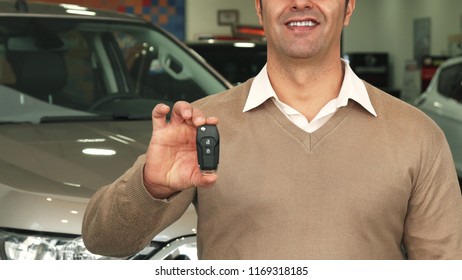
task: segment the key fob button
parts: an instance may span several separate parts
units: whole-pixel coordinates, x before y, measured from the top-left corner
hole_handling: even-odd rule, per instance
[[[213,147],[216,145],[216,141],[213,138],[207,137],[203,138],[202,138],[200,142],[201,144],[201,146],[206,147]]]

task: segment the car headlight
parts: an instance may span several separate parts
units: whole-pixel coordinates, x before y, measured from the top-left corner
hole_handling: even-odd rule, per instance
[[[108,258],[98,255],[93,254],[87,250],[81,238],[79,237],[62,237],[54,236],[32,232],[17,232],[0,229],[0,259],[17,260],[85,260],[108,259]]]
[[[94,254],[87,250],[82,238],[78,236],[61,236],[29,231],[16,231],[5,229],[0,229],[0,259],[13,260],[102,260],[117,259]],[[196,236],[185,236],[169,242],[157,242],[153,241],[145,248],[136,254],[123,259],[142,260],[150,259],[157,260],[197,260]]]
[[[154,254],[147,256],[148,259],[155,260],[197,260],[197,251],[196,236],[186,236],[171,241],[167,243]]]

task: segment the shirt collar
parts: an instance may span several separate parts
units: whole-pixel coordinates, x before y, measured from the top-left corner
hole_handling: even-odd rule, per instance
[[[357,102],[371,114],[377,117],[377,115],[372,105],[364,82],[354,73],[348,63],[342,59],[345,69],[344,79],[342,85],[338,98],[336,100],[336,106],[339,107],[346,106],[349,99],[351,99]],[[274,98],[279,101],[275,92],[270,82],[268,77],[266,65],[265,65],[256,77],[252,83],[248,97],[244,107],[243,112],[249,111],[263,104],[267,99]]]

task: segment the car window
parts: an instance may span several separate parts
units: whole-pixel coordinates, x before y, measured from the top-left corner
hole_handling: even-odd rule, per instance
[[[228,87],[213,75],[209,70],[169,36],[147,24],[131,24],[118,22],[65,19],[19,18],[0,18],[0,96],[0,122],[29,122],[36,123],[74,117],[85,118],[114,116],[136,118],[150,118],[153,107],[160,102],[170,105],[179,100],[194,101],[198,99],[224,90]]]
[[[457,64],[452,66],[442,69],[439,76],[438,87],[438,91],[443,95],[447,97],[459,101],[457,102],[462,102],[462,64]]]

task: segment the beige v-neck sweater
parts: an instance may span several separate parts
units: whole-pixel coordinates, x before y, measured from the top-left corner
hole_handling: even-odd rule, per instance
[[[199,259],[403,259],[402,243],[411,259],[462,259],[462,199],[451,154],[443,133],[432,121],[415,108],[366,84],[371,101],[378,115],[374,117],[354,101],[343,107],[320,129],[309,135],[288,120],[269,99],[261,107],[242,113],[252,80],[223,93],[202,99],[194,104],[209,115],[220,117],[219,129],[221,138],[219,178],[212,189],[193,189],[180,193],[168,202],[153,199],[147,192],[142,183],[143,156],[123,175],[114,183],[101,189],[90,201],[84,218],[83,236],[88,249],[99,254],[117,256],[130,255],[144,248],[153,237],[181,216],[190,203],[194,203],[198,216],[197,235],[198,255]]]

